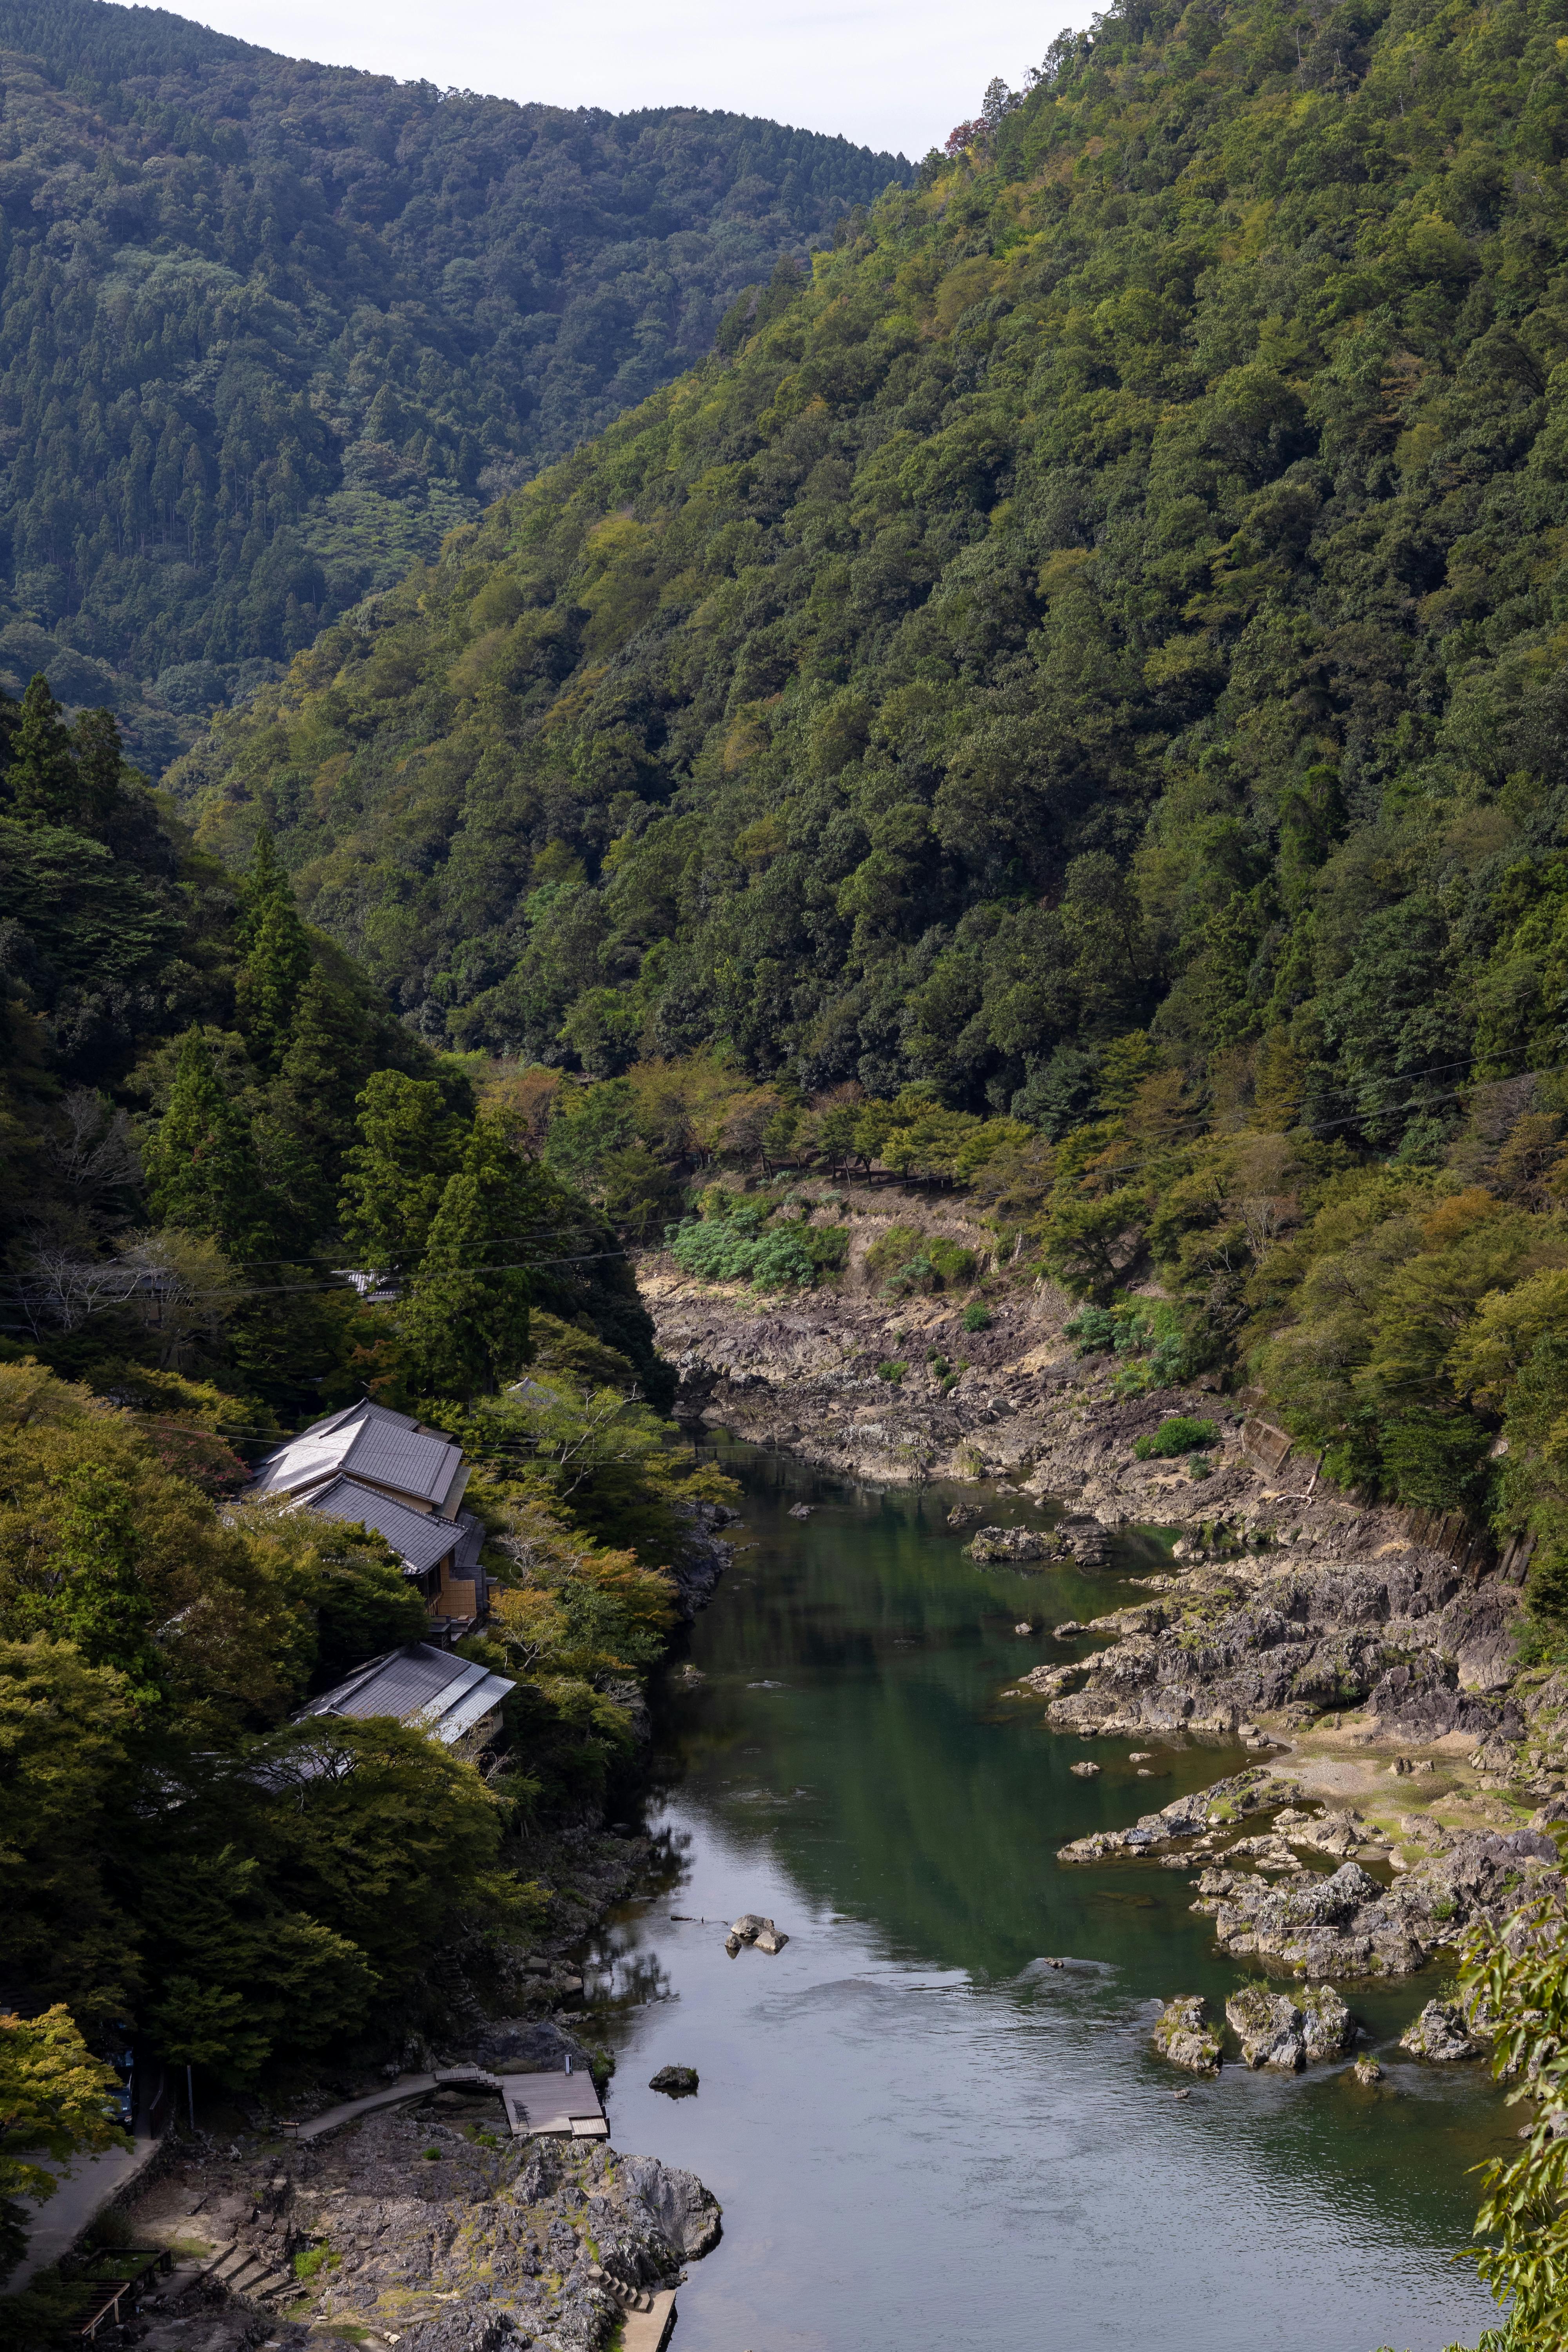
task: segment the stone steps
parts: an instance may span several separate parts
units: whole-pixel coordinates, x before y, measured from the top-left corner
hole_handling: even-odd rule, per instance
[[[290,2273],[279,2268],[270,2254],[234,2244],[209,2264],[203,2276],[210,2283],[221,2285],[233,2296],[246,2301],[269,2303],[299,2291],[299,2283]]]
[[[654,2297],[648,2291],[633,2287],[603,2269],[599,2264],[592,2264],[588,2275],[602,2288],[627,2313],[647,2313],[653,2310]]]

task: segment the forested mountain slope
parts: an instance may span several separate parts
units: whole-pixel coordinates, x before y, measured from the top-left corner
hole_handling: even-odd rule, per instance
[[[763,121],[674,109],[626,116],[530,106],[281,58],[156,10],[71,0],[6,0],[0,19],[0,673],[16,688],[41,666],[67,701],[116,706],[144,763],[153,766],[190,737],[189,716],[245,691],[369,588],[388,585],[488,499],[561,455],[702,354],[740,287],[828,235],[844,212],[909,173],[901,161]]]
[[[1092,1108],[1097,1049],[1137,1028],[1202,1080],[1243,1055],[1258,1083],[1391,1149],[1436,1118],[1472,1054],[1498,1071],[1563,1059],[1556,919],[1564,890],[1563,531],[1568,523],[1567,18],[1546,0],[1476,10],[1415,0],[1290,12],[1234,3],[1126,9],[1056,47],[1040,85],[955,163],[882,198],[856,241],[817,259],[810,289],[726,322],[723,352],[450,541],[444,561],[325,636],[186,769],[209,841],[231,848],[266,814],[315,919],[354,946],[431,1034],[606,1071],[712,1041],[805,1088],[931,1080],[951,1103],[1061,1125]]]
[[[473,1971],[499,1981],[542,1917],[523,1838],[593,1813],[635,1752],[637,1681],[658,1656],[679,1598],[670,1577],[693,1504],[728,1492],[712,1465],[695,1465],[649,1404],[673,1390],[625,1258],[603,1216],[542,1167],[504,1107],[476,1105],[468,1070],[428,1051],[331,942],[306,929],[266,842],[237,880],[199,852],[121,754],[111,717],[89,711],[68,729],[41,677],[18,707],[0,696],[0,1801],[7,1900],[0,1916],[0,2102],[14,2123],[0,2151],[0,2284],[25,2242],[38,2148],[100,2145],[110,2073],[88,2067],[88,2046],[172,2059],[208,2088],[283,2090],[356,2049],[377,2063],[417,2024],[437,2032]],[[374,1530],[236,1496],[279,1433],[366,1393],[449,1430],[475,1469],[465,1497],[494,1541],[495,1613],[471,1656],[528,1673],[486,1755],[458,1753],[391,1718],[292,1720],[301,1700],[378,1653],[432,1633],[426,1599]],[[44,2288],[0,2307],[0,2342],[33,2352],[71,2338]],[[397,1301],[332,1271],[345,1263],[397,1277]]]

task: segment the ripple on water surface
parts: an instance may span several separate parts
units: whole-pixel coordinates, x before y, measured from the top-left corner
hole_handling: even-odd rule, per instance
[[[944,1521],[952,1496],[858,1494],[737,1448],[754,1552],[696,1627],[692,1653],[708,1681],[672,1701],[661,1747],[668,1798],[649,1817],[672,1848],[671,1891],[627,1908],[602,1954],[627,2001],[608,2021],[619,2061],[610,2103],[616,2144],[692,2167],[725,2205],[725,2239],[680,2294],[679,2352],[946,2352],[1103,2347],[1178,2352],[1427,2352],[1476,2336],[1493,2308],[1468,2270],[1451,2261],[1474,2216],[1473,2163],[1510,2142],[1510,2116],[1479,2070],[1389,2065],[1391,2089],[1364,2090],[1342,2069],[1285,2081],[1231,2069],[1185,2099],[1146,2046],[1155,2000],[1182,1990],[1222,1997],[1237,1982],[1178,1873],[1061,1870],[1056,1846],[1231,1769],[1230,1756],[1164,1755],[1151,1783],[1100,1741],[1101,1779],[1085,1785],[1067,1770],[1082,1748],[1041,1731],[1039,1707],[997,1708],[996,1689],[1043,1653],[1012,1628],[1095,1615],[1130,1597],[1118,1578],[975,1567]],[[773,1915],[792,1940],[778,1957],[724,1954],[723,1926],[742,1908]],[[1423,1980],[1352,2002],[1381,2045],[1433,1989]],[[645,2087],[667,2062],[700,2069],[700,2095],[672,2104]],[[805,1523],[784,1516],[803,1496],[820,1507]]]

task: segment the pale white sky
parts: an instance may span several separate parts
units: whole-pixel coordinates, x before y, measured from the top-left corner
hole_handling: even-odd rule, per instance
[[[1046,0],[1045,13],[1018,0],[899,0],[832,7],[794,0],[666,0],[655,10],[640,0],[558,0],[518,7],[498,0],[173,0],[178,13],[289,55],[530,100],[623,110],[685,103],[763,116],[918,158],[959,121],[973,116],[993,74],[1017,87],[1064,24],[1089,21],[1095,0]]]

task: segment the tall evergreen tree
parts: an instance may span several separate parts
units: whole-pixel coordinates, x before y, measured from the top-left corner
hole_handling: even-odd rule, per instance
[[[77,821],[82,830],[97,834],[107,822],[120,799],[122,788],[123,749],[118,723],[110,709],[100,709],[84,711],[71,731],[77,782]]]
[[[480,1118],[471,1133],[461,1169],[448,1180],[400,1321],[416,1381],[429,1390],[471,1397],[492,1392],[521,1372],[529,1353],[530,1259],[550,1255],[556,1187],[538,1162],[521,1158],[498,1120]]]
[[[79,814],[81,793],[70,732],[43,672],[35,672],[26,689],[11,749],[5,781],[13,811],[18,817],[61,826],[75,825]]]
[[[258,1069],[268,1075],[276,1073],[285,1055],[300,992],[310,971],[312,959],[309,940],[296,908],[291,883],[278,860],[269,833],[263,832],[241,889],[237,932],[246,956],[236,982],[237,1019]]]
[[[359,1142],[347,1155],[339,1213],[348,1248],[367,1266],[382,1273],[406,1273],[418,1264],[449,1180],[457,1170],[461,1146],[458,1123],[448,1113],[440,1087],[434,1081],[416,1080],[395,1069],[375,1071],[358,1097]]]
[[[367,1057],[366,1025],[360,1006],[346,993],[334,990],[319,966],[310,971],[300,993],[278,1075],[268,1089],[260,1147],[269,1177],[290,1207],[299,1247],[309,1248],[333,1225],[345,1156],[354,1140],[355,1088]]]
[[[225,1091],[215,1067],[209,1042],[199,1029],[191,1029],[181,1041],[175,1079],[164,1114],[146,1153],[150,1205],[159,1223],[210,1235],[237,1255],[258,1255],[270,1245],[272,1233],[260,1169],[247,1118]]]

